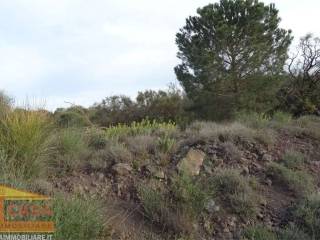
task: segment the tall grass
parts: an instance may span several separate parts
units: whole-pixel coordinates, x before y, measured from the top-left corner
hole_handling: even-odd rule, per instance
[[[107,239],[102,235],[105,235],[104,229],[103,208],[101,204],[95,200],[86,201],[88,200],[73,197],[69,198],[57,197],[54,201],[53,207],[54,213],[54,220],[56,228],[56,231],[54,235],[54,239],[59,240],[73,240],[77,239],[81,240],[94,239],[96,240],[101,239]]]
[[[10,111],[0,118],[0,146],[5,156],[6,154],[6,160],[3,160],[7,167],[15,175],[19,174],[26,178],[29,178],[40,174],[45,169],[40,160],[41,157],[46,154],[47,148],[45,143],[50,129],[50,122],[47,113],[40,111],[22,109]]]

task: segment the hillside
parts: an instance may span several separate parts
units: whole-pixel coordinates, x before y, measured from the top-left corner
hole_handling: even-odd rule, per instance
[[[320,206],[319,184],[320,158],[320,118],[306,116],[294,120],[288,115],[279,112],[271,119],[256,114],[244,115],[235,122],[220,124],[212,122],[194,122],[183,130],[172,123],[160,123],[147,121],[107,128],[90,127],[80,128],[53,128],[38,140],[31,137],[31,146],[24,140],[22,146],[15,140],[15,160],[8,157],[11,151],[2,151],[2,181],[12,186],[23,187],[39,193],[48,194],[54,197],[54,211],[58,232],[55,239],[228,239],[320,239],[320,217],[318,213]],[[27,131],[35,130],[32,136],[40,136],[40,131],[32,125],[31,116],[40,124],[46,113],[30,112],[28,116],[22,115],[20,125],[9,125],[10,117],[5,120],[13,135],[15,129],[19,129],[19,137],[29,137]],[[29,159],[29,162],[14,168],[18,163],[17,159]],[[7,140],[2,134],[1,144],[5,150]],[[20,130],[26,127],[26,133]],[[40,140],[38,150],[36,143]]]

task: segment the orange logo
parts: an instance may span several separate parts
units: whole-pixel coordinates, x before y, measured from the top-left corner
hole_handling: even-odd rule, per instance
[[[53,213],[50,207],[47,203],[50,198],[46,196],[23,191],[8,187],[0,185],[0,233],[54,233],[54,222],[46,220],[42,220],[53,216]],[[39,218],[42,218],[40,221]]]

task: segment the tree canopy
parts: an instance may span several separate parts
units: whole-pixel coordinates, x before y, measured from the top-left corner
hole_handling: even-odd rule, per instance
[[[226,109],[236,110],[240,107],[240,96],[246,92],[253,81],[259,84],[259,79],[274,81],[274,77],[283,72],[288,50],[292,40],[291,31],[280,28],[279,24],[281,20],[274,4],[267,5],[257,0],[221,0],[220,3],[210,4],[197,10],[198,15],[187,18],[185,26],[176,34],[176,41],[179,50],[178,56],[182,63],[174,68],[178,79],[184,88],[189,98],[194,101],[196,109],[200,105],[204,111],[210,111],[205,106],[213,107],[218,104],[221,109],[225,103]]]

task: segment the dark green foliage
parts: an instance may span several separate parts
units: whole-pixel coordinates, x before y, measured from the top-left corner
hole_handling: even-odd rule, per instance
[[[91,120],[95,123],[101,126],[107,126],[120,124],[130,124],[135,121],[139,122],[144,119],[155,120],[163,122],[167,122],[172,121],[184,123],[187,122],[190,117],[185,113],[184,108],[187,101],[180,90],[171,85],[167,91],[158,90],[160,91],[147,90],[143,92],[139,92],[135,102],[126,96],[112,96],[105,99],[99,104],[91,108]]]
[[[210,4],[197,10],[198,15],[190,17],[186,20],[186,24],[177,35],[176,40],[179,49],[178,56],[183,62],[174,69],[189,98],[194,101],[194,109],[203,117],[217,119],[231,117],[234,111],[244,107],[249,107],[253,110],[264,109],[263,103],[272,101],[269,95],[277,84],[278,80],[276,76],[282,73],[287,56],[287,51],[291,41],[290,32],[278,27],[280,20],[278,16],[278,11],[273,4],[267,6],[258,1],[250,0],[221,0],[220,3]],[[256,105],[253,101],[257,101],[261,103]],[[249,97],[256,95],[255,100]],[[264,97],[268,99],[258,99]]]
[[[88,114],[88,110],[80,106],[74,106],[66,109],[57,109],[54,114],[54,116],[55,120],[59,127],[81,127],[93,125],[89,119]]]

